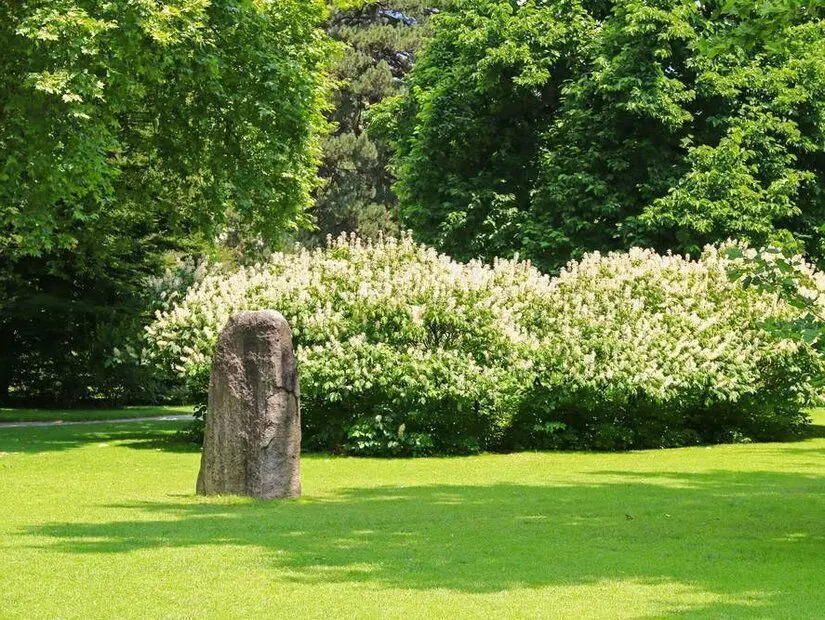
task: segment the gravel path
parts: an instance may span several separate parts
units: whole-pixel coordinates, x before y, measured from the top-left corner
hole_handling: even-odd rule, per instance
[[[83,425],[115,424],[160,421],[180,421],[192,419],[192,415],[175,415],[116,419],[77,421],[43,421],[21,422],[0,422],[0,429],[7,428],[51,427],[60,426]]]

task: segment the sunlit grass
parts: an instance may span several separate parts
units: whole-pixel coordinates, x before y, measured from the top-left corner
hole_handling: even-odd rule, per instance
[[[304,457],[302,500],[270,503],[237,498],[200,498],[193,495],[199,453],[167,439],[179,425],[163,423],[123,425],[0,430],[0,616],[5,617],[549,617],[819,617],[825,605],[825,429],[816,425],[809,440],[785,444],[737,445],[616,454],[542,453],[405,460]]]

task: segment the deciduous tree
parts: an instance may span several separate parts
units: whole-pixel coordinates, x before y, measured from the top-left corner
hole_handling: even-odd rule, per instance
[[[188,245],[210,245],[229,222],[266,243],[275,244],[284,230],[306,221],[316,174],[329,45],[319,26],[326,12],[321,0],[115,0],[29,0],[0,3],[0,278],[1,391],[11,384],[38,392],[53,388],[55,398],[78,398],[102,391],[112,350],[139,323],[147,306],[145,278],[158,272],[168,251]]]
[[[410,75],[408,91],[383,108],[378,127],[394,137],[401,213],[422,239],[462,257],[523,253],[552,270],[584,252],[639,245],[695,253],[705,243],[735,236],[758,244],[802,245],[818,261],[825,259],[825,5],[820,1],[785,0],[767,3],[679,0],[457,0],[432,21],[433,38]]]

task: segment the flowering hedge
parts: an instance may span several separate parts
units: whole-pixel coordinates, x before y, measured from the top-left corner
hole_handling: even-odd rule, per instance
[[[572,431],[577,446],[597,448],[681,445],[751,439],[775,439],[807,423],[803,410],[815,400],[814,380],[820,371],[818,358],[808,346],[776,337],[762,328],[768,317],[780,319],[798,312],[774,295],[743,287],[728,276],[734,266],[716,249],[708,247],[699,261],[638,249],[602,256],[596,253],[568,266],[553,283],[553,292],[545,298],[545,316],[533,327],[540,340],[530,353],[536,378],[523,399],[522,415],[527,419],[519,423],[515,432],[536,431],[524,441],[525,445],[564,445]]]
[[[616,448],[678,445],[745,438],[770,439],[805,424],[802,409],[813,401],[813,378],[819,371],[817,358],[804,344],[780,340],[760,328],[765,316],[788,316],[795,311],[772,294],[743,287],[727,277],[729,261],[710,248],[698,262],[636,249],[624,254],[590,255],[552,279],[522,261],[498,260],[491,267],[477,262],[462,264],[404,237],[367,243],[343,236],[324,249],[276,254],[265,263],[233,270],[216,265],[147,328],[153,359],[184,378],[197,394],[205,394],[213,348],[225,320],[242,309],[277,308],[291,324],[300,368],[305,440],[309,448],[335,449],[360,454],[415,454],[542,447]]]

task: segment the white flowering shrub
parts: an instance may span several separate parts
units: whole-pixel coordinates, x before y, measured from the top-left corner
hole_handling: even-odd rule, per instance
[[[267,262],[228,273],[218,265],[169,311],[161,312],[149,329],[156,357],[185,377],[197,389],[204,393],[217,334],[231,315],[245,309],[273,308],[281,312],[291,324],[299,363],[305,433],[311,446],[340,447],[359,453],[387,452],[470,451],[490,447],[506,433],[515,411],[520,362],[515,344],[520,340],[518,315],[550,282],[527,264],[503,261],[492,267],[477,263],[459,264],[404,237],[363,244],[359,239],[342,237],[323,249],[275,255]]]
[[[544,315],[533,327],[539,338],[530,355],[535,364],[536,379],[523,401],[522,414],[528,419],[517,422],[516,433],[534,429],[529,445],[542,444],[536,432],[545,434],[544,442],[573,441],[573,445],[592,448],[683,445],[693,443],[776,438],[807,423],[803,409],[814,401],[813,382],[820,370],[818,358],[804,343],[781,339],[762,328],[765,320],[786,318],[798,311],[772,293],[744,288],[727,274],[733,265],[716,248],[708,248],[699,261],[637,249],[605,256],[595,253],[569,265],[553,282],[552,293],[545,298]]]
[[[233,270],[216,265],[170,308],[159,312],[148,332],[153,357],[161,365],[185,378],[196,392],[205,394],[213,350],[219,331],[231,315],[241,310],[271,308],[280,311],[292,325],[302,391],[302,411],[308,448],[341,449],[356,454],[414,454],[536,447],[622,448],[776,436],[804,422],[802,408],[811,402],[818,358],[802,343],[779,340],[760,328],[764,317],[786,315],[794,310],[769,292],[746,289],[726,276],[727,261],[712,249],[698,262],[636,249],[626,254],[590,255],[552,280],[524,262],[501,260],[492,265],[458,263],[405,237],[368,243],[344,236],[323,249],[277,254],[265,263]]]

